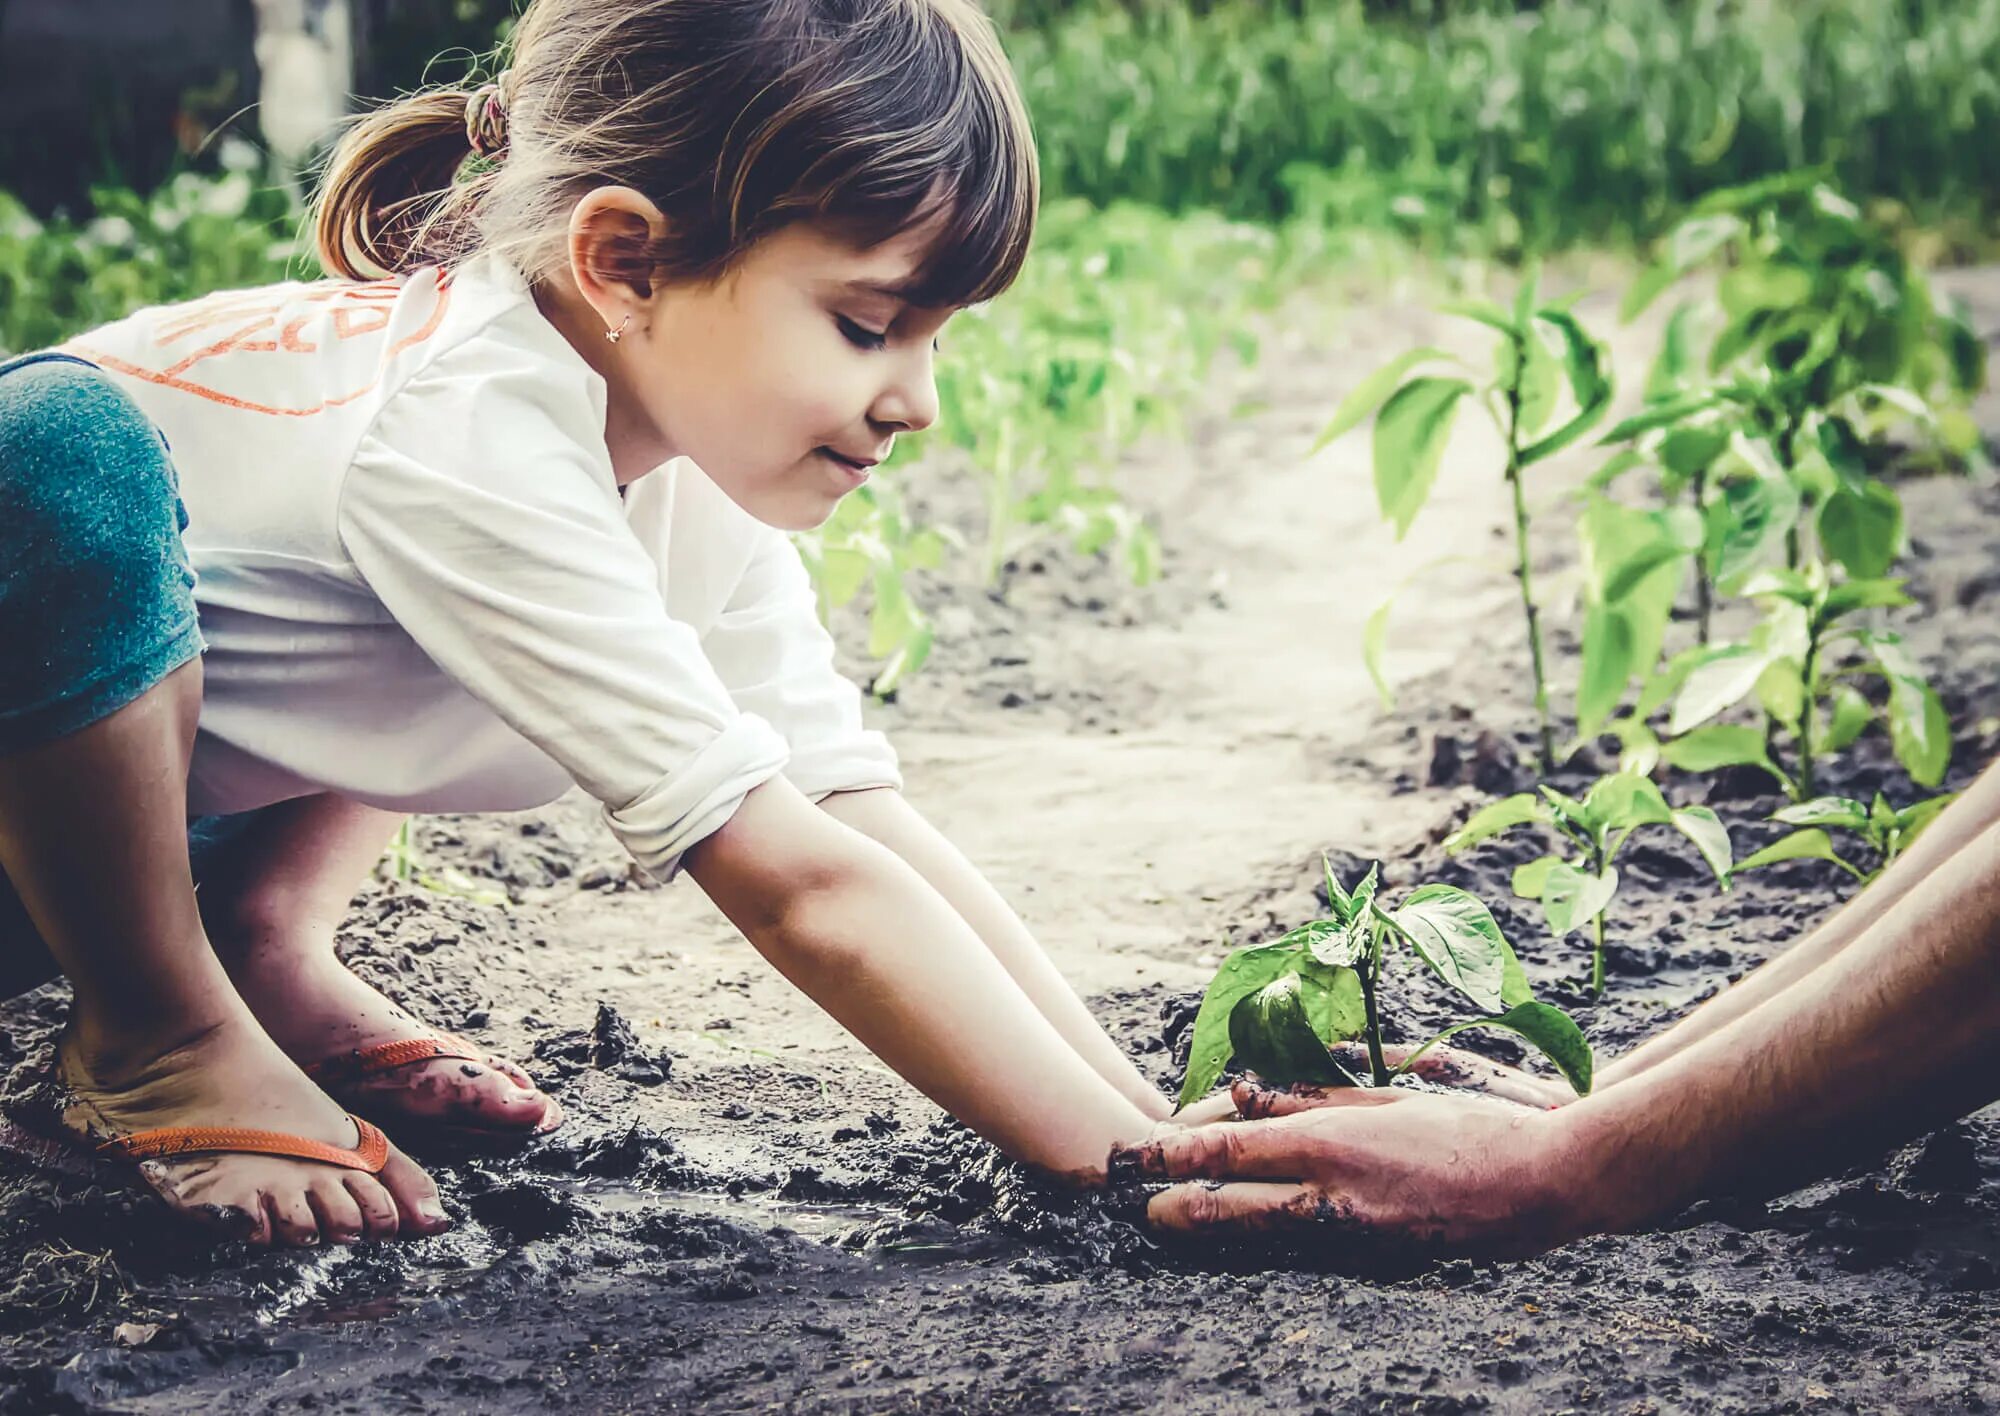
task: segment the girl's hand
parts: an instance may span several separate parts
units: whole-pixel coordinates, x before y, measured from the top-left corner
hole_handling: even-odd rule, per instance
[[[1476,1092],[1538,1110],[1555,1109],[1577,1099],[1573,1090],[1561,1080],[1544,1078],[1465,1050],[1440,1044],[1424,1052],[1411,1069],[1411,1074],[1431,1083]],[[1358,1043],[1345,1043],[1333,1049],[1336,1060],[1355,1075],[1366,1076],[1370,1066],[1365,1047]],[[1383,1060],[1392,1068],[1400,1066],[1415,1048],[1408,1045],[1383,1045]],[[1269,1098],[1273,1109],[1254,1114],[1273,1115],[1303,1107],[1289,1104],[1283,1094],[1259,1091],[1259,1098]]]
[[[1156,1132],[1172,1129],[1183,1129],[1219,1121],[1237,1119],[1239,1114],[1233,1092],[1228,1088],[1222,1088],[1207,1097],[1192,1103],[1164,1119],[1156,1128]]]

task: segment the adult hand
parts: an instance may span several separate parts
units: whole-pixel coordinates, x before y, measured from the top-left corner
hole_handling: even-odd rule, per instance
[[[1168,1230],[1218,1233],[1321,1229],[1331,1242],[1365,1241],[1371,1257],[1408,1253],[1522,1254],[1541,1251],[1593,1230],[1584,1201],[1589,1177],[1557,1114],[1494,1106],[1488,1100],[1381,1089],[1330,1089],[1310,1108],[1253,1120],[1156,1133],[1146,1144],[1114,1155],[1114,1161],[1151,1178],[1225,1182],[1176,1185],[1151,1198],[1148,1221]],[[1234,1094],[1239,1110],[1252,1115],[1265,1105],[1260,1090],[1240,1083]]]

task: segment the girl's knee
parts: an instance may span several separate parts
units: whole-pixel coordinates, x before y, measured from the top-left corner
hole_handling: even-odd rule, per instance
[[[0,751],[32,746],[95,722],[146,691],[201,650],[192,567],[180,534],[187,524],[162,436],[133,400],[98,368],[66,357],[31,356],[0,365],[0,663]]]
[[[0,542],[19,556],[117,555],[129,541],[150,549],[164,536],[182,530],[172,465],[160,434],[136,403],[100,368],[69,358],[31,356],[0,367],[0,511]],[[0,566],[11,575],[17,565]]]

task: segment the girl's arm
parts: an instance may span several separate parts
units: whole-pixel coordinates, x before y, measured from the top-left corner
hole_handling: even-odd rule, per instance
[[[883,845],[916,870],[971,928],[1055,1030],[1107,1082],[1152,1120],[1163,1120],[1173,1110],[1168,1099],[1142,1076],[1125,1052],[1107,1035],[1010,906],[967,858],[895,789],[832,793],[820,803],[823,810]]]
[[[752,790],[728,822],[686,851],[684,866],[720,910],[772,964],[904,1078],[1011,1156],[1086,1183],[1102,1180],[1110,1147],[1146,1136],[1154,1119],[1091,1067],[1032,1001],[947,899],[898,854],[818,808],[780,776]]]

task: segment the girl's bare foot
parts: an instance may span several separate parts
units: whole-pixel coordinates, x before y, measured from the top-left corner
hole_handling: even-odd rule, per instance
[[[237,946],[218,932],[214,944],[238,991],[278,1047],[303,1068],[385,1043],[440,1037],[439,1030],[423,1023],[350,972],[334,954],[330,933],[306,925],[278,934],[267,933],[253,945]],[[365,1076],[328,1081],[344,1103],[395,1132],[400,1124],[432,1125],[529,1136],[560,1116],[554,1104],[518,1067],[495,1056],[480,1061],[444,1058],[413,1062]]]
[[[165,1127],[242,1127],[283,1133],[346,1149],[357,1143],[356,1128],[348,1116],[287,1058],[246,1012],[190,1035],[152,1039],[121,1037],[114,1047],[87,1047],[72,1030],[57,1045],[55,1075],[42,1098],[52,1121],[73,1137],[92,1143]],[[230,1152],[196,1152],[181,1158],[143,1161],[137,1168],[147,1185],[178,1213],[254,1244],[295,1247],[431,1235],[450,1227],[431,1177],[392,1146],[378,1174],[312,1161]]]

